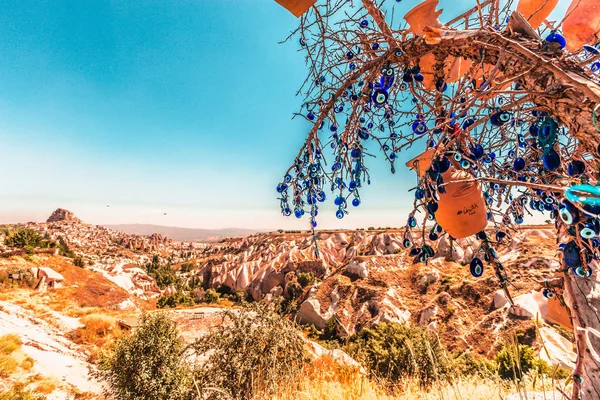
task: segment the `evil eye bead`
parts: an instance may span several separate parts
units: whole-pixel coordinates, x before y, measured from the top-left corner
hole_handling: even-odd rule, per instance
[[[438,92],[443,92],[447,89],[447,85],[445,81],[442,79],[438,79],[440,80],[437,80],[435,85]]]
[[[351,150],[351,157],[355,159],[356,159],[360,158],[362,153],[360,149],[359,149],[356,148]]]
[[[423,75],[419,73],[420,74],[415,74],[413,78],[414,80],[414,81],[418,82],[422,82],[424,81],[424,77]]]
[[[594,228],[594,225],[590,223],[586,223],[580,230],[579,235],[584,239],[591,239],[595,237],[596,236],[596,232]]]
[[[496,231],[496,240],[500,241],[501,240],[506,237],[506,233],[502,231],[498,231],[497,233]]]
[[[294,214],[299,220],[304,214],[304,210],[299,208],[297,208],[294,210]]]
[[[461,161],[462,157],[463,156],[459,153],[455,153],[453,156],[454,160],[458,162],[459,161]]]
[[[423,199],[425,194],[423,189],[419,188],[415,190],[415,199],[419,200]]]
[[[371,47],[372,50],[378,50],[380,46],[378,43],[373,43]]]
[[[589,278],[591,277],[593,272],[591,268],[587,267],[580,266],[578,267],[572,268],[573,273],[577,276],[583,278]]]
[[[387,91],[383,89],[378,89],[373,92],[373,94],[371,98],[374,104],[379,107],[383,105],[387,102],[389,95]]]
[[[592,72],[596,72],[600,71],[600,62],[597,61],[592,64],[590,68]]]
[[[307,119],[308,119],[312,121],[315,119],[315,114],[311,112],[310,112],[306,115]]]
[[[397,49],[394,53],[396,57],[400,57],[403,56],[403,52],[401,50]]]
[[[410,239],[406,238],[403,241],[403,247],[406,248],[410,247],[411,246],[411,242]]]
[[[350,60],[354,57],[354,53],[352,51],[348,51],[346,54],[346,58],[349,60]]]
[[[553,43],[557,43],[560,47],[562,50],[566,45],[566,39],[561,34],[557,33],[551,33],[550,35],[546,37],[546,42]]]
[[[573,160],[568,166],[567,171],[569,175],[573,177],[578,176],[584,173],[585,171],[585,164],[583,161],[577,160]]]
[[[339,196],[334,199],[334,204],[338,206],[340,206],[344,204],[345,202],[345,198],[343,196]]]
[[[558,153],[554,150],[553,149],[548,152],[549,153],[544,154],[543,159],[543,164],[546,169],[550,171],[553,171],[557,169],[560,165],[560,157]]]
[[[363,28],[364,28],[368,27],[369,23],[367,20],[363,20],[360,22],[360,26]]]
[[[580,249],[573,240],[565,245],[563,252],[563,256],[565,264],[571,268],[576,268],[581,266]]]
[[[350,70],[354,70],[356,68],[356,64],[354,63],[349,63],[348,67]],[[358,96],[353,95],[351,98],[353,99],[351,100],[357,100],[358,98]],[[356,96],[356,99],[355,98]]]
[[[542,293],[545,298],[549,299],[553,297],[555,297],[554,296],[553,292],[549,289],[548,288],[544,288]]]
[[[517,173],[525,168],[525,161],[523,158],[517,157],[514,161],[513,166],[513,168]]]
[[[417,220],[413,217],[415,216],[410,216],[408,219],[408,225],[412,228],[413,228],[417,226]]]
[[[338,209],[336,212],[336,218],[340,219],[344,218],[345,214],[343,210],[342,209]]]
[[[427,210],[428,210],[430,214],[434,214],[438,209],[438,203],[434,201],[430,201],[427,205]]]
[[[355,197],[352,201],[352,205],[355,207],[358,207],[360,204],[361,203],[360,199],[356,198]]]
[[[412,247],[409,253],[410,256],[415,256],[421,253],[421,249],[417,247]]]
[[[568,201],[564,201],[559,208],[559,216],[561,220],[565,223],[569,225],[573,225],[577,223],[579,219],[579,211],[572,203]]]
[[[471,165],[469,161],[465,159],[464,159],[460,161],[460,164],[461,168],[466,169],[468,169]]]
[[[421,135],[427,132],[427,127],[424,121],[415,121],[412,125],[413,132],[416,134]]]
[[[430,232],[429,235],[429,239],[432,241],[434,241],[438,240],[438,235],[434,232]]]
[[[585,44],[587,45],[583,45],[583,49],[591,54],[596,55],[596,54],[600,54],[600,50],[595,47],[591,45]]]
[[[320,190],[317,194],[317,200],[320,202],[324,202],[326,200],[326,196],[325,192],[321,191]]]
[[[478,258],[473,258],[473,259],[470,264],[470,271],[473,277],[478,278],[482,276],[484,271],[484,267],[482,261]]]

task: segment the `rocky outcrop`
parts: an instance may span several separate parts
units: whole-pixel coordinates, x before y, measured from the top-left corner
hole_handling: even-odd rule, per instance
[[[66,209],[58,208],[51,214],[47,220],[48,223],[60,222],[75,223],[81,223],[82,221],[76,217],[74,213]]]

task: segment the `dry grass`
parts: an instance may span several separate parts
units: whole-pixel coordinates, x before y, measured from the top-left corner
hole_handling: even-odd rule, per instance
[[[35,392],[43,394],[49,394],[53,392],[58,388],[59,384],[56,380],[57,379],[50,378],[46,378],[38,382],[35,386]]]
[[[358,370],[341,366],[333,361],[330,357],[325,356],[316,360],[310,365],[306,365],[297,381],[275,396],[272,400],[394,400],[480,400],[505,399],[509,393],[523,392],[530,393],[534,391],[549,393],[553,390],[550,380],[541,384],[539,378],[526,377],[518,390],[513,382],[475,377],[462,377],[452,382],[442,381],[433,385],[427,390],[421,389],[417,381],[408,379],[401,382],[390,392],[374,381],[361,374]],[[569,389],[561,388],[568,393]]]
[[[80,321],[84,326],[73,331],[67,336],[74,342],[80,344],[87,345],[90,356],[88,360],[90,362],[96,361],[102,348],[123,336],[124,331],[119,328],[117,324],[117,318],[104,314],[91,314],[82,317]]]
[[[7,335],[0,336],[0,377],[7,377],[14,373],[17,369],[19,364],[17,360],[13,357],[13,353],[20,349],[22,342],[18,335],[9,334]]]

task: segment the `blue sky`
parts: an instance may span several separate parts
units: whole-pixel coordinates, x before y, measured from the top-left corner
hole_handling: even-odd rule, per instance
[[[310,126],[304,121],[290,119],[302,101],[294,96],[307,70],[296,41],[282,45],[277,44],[295,27],[298,20],[272,0],[222,0],[168,1],[93,0],[85,1],[5,0],[0,3],[0,167],[2,184],[0,195],[0,223],[44,219],[57,207],[68,208],[90,223],[151,223],[175,226],[212,228],[229,227],[306,229],[309,220],[280,217],[275,187],[294,157]],[[361,191],[362,205],[341,221],[335,219],[333,204],[320,215],[320,227],[402,226],[412,205],[412,195],[406,192],[416,181],[406,170],[392,176],[383,160],[373,160],[373,184]],[[475,2],[468,0],[441,1],[443,21],[466,10]],[[417,2],[405,0],[399,7],[400,16]]]

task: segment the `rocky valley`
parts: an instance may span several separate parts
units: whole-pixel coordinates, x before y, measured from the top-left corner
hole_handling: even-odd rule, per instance
[[[0,335],[17,335],[22,344],[17,359],[32,359],[31,369],[20,367],[0,381],[0,391],[21,380],[46,387],[47,398],[100,398],[103,384],[89,374],[102,347],[112,334],[102,334],[105,339],[94,342],[83,340],[83,328],[96,318],[108,332],[124,332],[135,327],[140,314],[162,307],[177,324],[183,337],[189,342],[220,322],[219,311],[225,308],[236,308],[241,301],[266,302],[303,326],[311,337],[344,340],[366,329],[385,323],[421,326],[435,333],[450,352],[474,354],[490,358],[512,337],[533,346],[547,363],[570,369],[575,359],[570,334],[557,323],[564,323],[564,313],[554,300],[545,298],[536,283],[550,275],[557,266],[552,230],[541,227],[525,227],[512,233],[498,246],[499,258],[508,273],[510,293],[515,303],[511,305],[492,270],[486,270],[480,278],[472,277],[468,265],[480,250],[478,241],[453,243],[440,239],[437,253],[426,263],[416,262],[403,245],[405,231],[392,230],[317,231],[319,257],[315,256],[315,242],[309,233],[272,232],[222,240],[213,244],[175,241],[157,234],[142,236],[84,223],[67,210],[58,210],[44,223],[30,223],[3,227],[0,249]],[[35,232],[39,238],[38,247],[18,246],[15,232]],[[334,357],[344,364],[359,365],[346,354],[337,350]],[[314,341],[310,341],[313,354],[333,354]],[[165,279],[164,268],[170,271]]]

